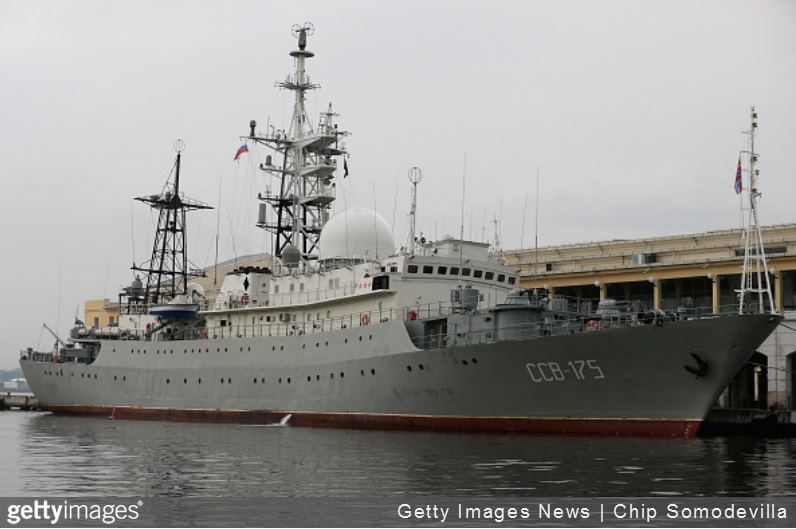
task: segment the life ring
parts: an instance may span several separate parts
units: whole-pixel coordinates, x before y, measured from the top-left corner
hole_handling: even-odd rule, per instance
[[[208,339],[208,332],[206,328],[203,328],[201,331],[200,335],[201,339]]]
[[[249,298],[248,294],[244,293],[241,297],[241,305],[243,306],[247,306],[249,303]]]
[[[602,322],[599,320],[589,320],[586,326],[586,330],[589,331],[597,331],[602,330]]]
[[[147,322],[146,327],[147,332],[151,331],[152,329],[152,324]]]
[[[410,310],[408,313],[408,320],[413,321],[417,319],[417,312],[413,310]]]
[[[361,319],[361,325],[368,325],[370,322],[370,318],[368,314],[362,314]]]

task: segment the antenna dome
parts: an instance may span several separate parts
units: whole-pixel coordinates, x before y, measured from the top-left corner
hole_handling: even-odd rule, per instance
[[[336,214],[326,223],[321,233],[319,242],[320,250],[319,260],[342,259],[362,259],[370,261],[387,257],[395,252],[395,242],[388,224],[380,215],[373,210],[366,208],[351,208]]]
[[[297,267],[301,259],[301,251],[295,246],[291,244],[287,244],[283,250],[281,257],[283,265],[290,267]]]

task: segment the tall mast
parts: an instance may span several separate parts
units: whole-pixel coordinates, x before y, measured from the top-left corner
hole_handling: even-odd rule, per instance
[[[258,226],[276,235],[272,255],[281,258],[285,249],[292,247],[298,248],[302,261],[317,259],[318,244],[321,231],[328,219],[331,205],[335,198],[334,174],[338,167],[337,157],[346,155],[345,146],[340,140],[349,133],[339,131],[334,121],[335,116],[330,103],[327,111],[322,113],[316,131],[312,126],[305,109],[306,91],[317,89],[319,85],[313,84],[306,72],[306,60],[314,57],[314,53],[306,49],[308,37],[314,33],[314,26],[308,22],[301,26],[293,26],[293,35],[298,39],[298,49],[289,53],[295,60],[295,72],[287,77],[285,81],[275,83],[279,87],[294,92],[293,114],[289,131],[271,129],[261,133],[256,130],[257,124],[253,119],[250,123],[250,134],[244,138],[267,146],[282,156],[281,164],[273,165],[270,154],[259,168],[281,180],[279,194],[275,195],[269,191],[259,195],[263,207],[267,204],[275,210],[275,219],[268,220],[265,214],[261,213]]]
[[[741,288],[738,292],[739,302],[739,313],[743,314],[749,311],[747,306],[753,294],[757,293],[759,312],[766,312],[764,303],[767,299],[771,313],[775,313],[775,310],[762,235],[758,220],[757,203],[761,195],[758,189],[757,182],[759,171],[756,167],[759,154],[755,151],[754,141],[758,125],[757,120],[758,116],[754,106],[751,106],[751,123],[750,130],[745,132],[749,138],[749,151],[744,151],[748,156],[749,196],[748,220],[745,232],[745,244]]]
[[[410,219],[410,231],[409,252],[410,256],[415,254],[415,246],[416,242],[415,238],[416,230],[416,215],[417,193],[417,185],[422,181],[423,175],[422,171],[417,167],[412,167],[408,173],[408,177],[412,185]]]
[[[154,304],[163,303],[186,291],[188,278],[195,275],[189,270],[187,254],[187,237],[186,214],[188,210],[212,209],[211,206],[183,196],[180,192],[180,180],[181,154],[185,147],[184,141],[178,139],[174,143],[174,148],[177,153],[173,172],[174,178],[173,183],[167,181],[161,194],[134,198],[159,211],[151,259],[140,266],[133,265],[132,270],[144,272],[147,278],[143,302]]]

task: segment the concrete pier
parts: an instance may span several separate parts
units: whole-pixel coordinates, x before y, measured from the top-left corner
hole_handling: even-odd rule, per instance
[[[0,410],[8,410],[15,409],[27,411],[40,410],[39,401],[32,395],[6,394],[4,395],[0,395]]]

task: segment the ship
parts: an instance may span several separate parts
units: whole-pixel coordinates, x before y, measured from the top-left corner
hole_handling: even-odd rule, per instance
[[[273,236],[271,266],[237,268],[226,276],[217,294],[206,298],[188,261],[185,234],[187,212],[211,207],[184,196],[180,188],[180,162],[184,146],[178,142],[175,166],[162,192],[137,198],[157,211],[158,223],[150,261],[133,268],[139,274],[120,295],[118,325],[93,329],[78,322],[62,346],[51,352],[23,351],[19,363],[42,408],[58,414],[94,415],[112,418],[356,428],[445,430],[695,437],[706,415],[739,370],[782,319],[774,313],[743,313],[685,317],[625,306],[608,298],[592,305],[520,286],[520,270],[506,265],[490,244],[447,236],[431,241],[415,234],[416,189],[423,172],[411,168],[412,198],[408,244],[397,249],[390,227],[382,217],[368,208],[348,208],[331,215],[337,183],[348,175],[347,133],[338,127],[331,103],[313,127],[304,106],[306,92],[317,88],[306,72],[306,61],[315,55],[306,46],[314,27],[309,23],[292,28],[298,47],[291,52],[296,70],[276,85],[295,94],[293,117],[288,131],[268,126],[261,132],[252,120],[238,154],[256,147],[270,150],[260,169],[278,182],[278,191],[261,193],[257,225]]]

